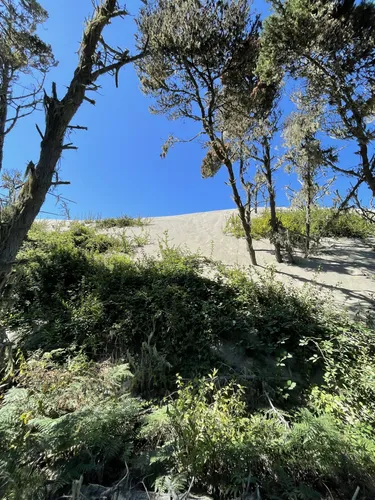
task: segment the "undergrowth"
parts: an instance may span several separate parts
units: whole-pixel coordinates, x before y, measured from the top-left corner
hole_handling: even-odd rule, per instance
[[[0,409],[0,490],[1,498],[27,499],[50,498],[66,487],[70,487],[72,481],[84,474],[86,478],[104,482],[116,477],[118,467],[126,461],[133,451],[136,430],[141,420],[142,404],[127,393],[127,382],[131,376],[127,364],[94,363],[81,354],[69,358],[61,364],[61,349],[50,353],[35,352],[27,361],[21,360],[16,381],[18,385],[6,393]]]
[[[311,237],[315,238],[328,237],[338,237],[357,238],[364,239],[375,235],[375,226],[355,211],[344,212],[337,217],[332,218],[334,213],[333,209],[318,208],[312,209],[311,220]],[[305,215],[305,211],[296,209],[284,210],[278,210],[277,216],[279,220],[284,228],[290,230],[292,241],[298,244],[298,236],[306,234]],[[255,239],[265,238],[269,237],[271,231],[269,211],[266,210],[252,218],[252,234]],[[242,238],[244,235],[241,222],[237,215],[233,214],[228,219],[224,228],[225,233],[231,234],[237,238]]]
[[[138,217],[134,218],[126,215],[123,215],[119,217],[105,218],[99,218],[93,221],[97,228],[104,228],[106,229],[116,227],[120,228],[129,227],[141,227],[145,226],[149,224],[149,220],[144,218]]]
[[[159,258],[132,259],[132,247],[116,237],[98,234],[92,229],[76,223],[68,230],[47,231],[43,224],[35,225],[19,257],[5,312],[0,323],[17,342],[14,348],[13,371],[4,380],[0,412],[0,497],[7,499],[57,498],[69,494],[71,482],[83,476],[84,482],[111,486],[126,476],[172,496],[189,489],[206,492],[219,499],[230,499],[251,493],[262,499],[289,498],[351,498],[359,486],[358,500],[375,496],[375,365],[374,360],[375,332],[370,326],[337,313],[327,299],[308,287],[298,290],[278,282],[272,269],[255,278],[238,269],[231,269],[172,248],[166,239],[161,245]]]
[[[186,491],[191,478],[216,498],[242,498],[252,492],[257,492],[258,498],[291,498],[314,499],[324,498],[330,484],[330,498],[350,498],[360,483],[364,495],[374,493],[375,449],[370,434],[366,434],[359,424],[346,425],[331,414],[322,412],[313,414],[308,408],[295,411],[293,416],[284,414],[275,408],[249,413],[243,399],[246,388],[234,382],[222,386],[216,371],[206,378],[185,383],[178,377],[177,397],[166,401],[166,405],[146,418],[146,423],[142,430],[142,436],[157,447],[152,463],[154,469],[159,469],[155,483],[158,490],[171,491],[171,478],[176,478],[174,490]]]

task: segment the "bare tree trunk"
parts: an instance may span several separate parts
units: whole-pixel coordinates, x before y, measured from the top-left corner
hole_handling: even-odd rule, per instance
[[[305,257],[308,257],[310,250],[311,227],[311,202],[312,201],[308,200],[306,208],[306,232],[305,253]]]
[[[245,234],[245,238],[252,265],[256,266],[257,264],[256,256],[255,251],[253,245],[253,240],[251,234],[251,221],[249,215],[246,214],[246,210],[242,202],[240,195],[238,191],[232,163],[226,159],[225,164],[227,168],[229,177],[229,183],[231,186],[233,195],[233,199],[237,207],[242,225]]]
[[[11,220],[1,223],[0,230],[0,295],[3,290],[19,250],[32,224],[40,210],[50,187],[55,184],[52,179],[56,171],[56,165],[64,149],[76,149],[70,144],[64,145],[64,139],[70,123],[84,100],[92,101],[85,96],[87,89],[96,90],[94,83],[101,75],[108,73],[115,74],[117,83],[117,74],[121,67],[142,57],[143,53],[130,58],[125,50],[123,56],[107,66],[94,70],[95,53],[102,36],[103,29],[115,18],[128,13],[117,10],[117,0],[104,0],[95,10],[93,16],[87,23],[81,43],[79,61],[72,80],[64,97],[58,100],[55,83],[52,87],[52,95],[44,97],[45,119],[45,131],[41,142],[39,160],[35,166],[31,161],[28,167],[29,175],[21,190],[16,202],[11,208]]]
[[[266,137],[263,142],[263,161],[264,173],[267,183],[267,187],[269,195],[270,211],[270,218],[272,238],[275,250],[275,256],[278,263],[282,263],[281,245],[279,239],[279,225],[277,217],[276,206],[276,196],[273,184],[272,173],[271,159],[270,146],[269,142]]]
[[[308,165],[306,176],[307,193],[306,206],[306,214],[305,226],[306,230],[305,253],[305,257],[308,257],[310,250],[311,226],[311,215],[312,195],[313,197],[312,188],[313,190],[311,175],[310,165]]]
[[[3,163],[4,146],[5,138],[6,123],[8,111],[7,100],[10,82],[8,74],[8,67],[3,67],[1,76],[0,99],[0,172],[2,171]]]
[[[254,213],[257,214],[258,212],[258,197],[259,191],[258,187],[256,187],[254,193]]]

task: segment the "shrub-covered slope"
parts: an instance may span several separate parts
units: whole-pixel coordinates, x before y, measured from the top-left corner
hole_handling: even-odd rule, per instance
[[[351,498],[359,486],[359,499],[375,497],[374,401],[375,395],[374,331],[370,324],[350,320],[314,290],[307,287],[297,291],[277,281],[271,270],[254,280],[246,273],[161,245],[159,258],[132,258],[134,243],[127,238],[102,235],[77,223],[67,231],[48,231],[36,225],[23,249],[0,323],[17,342],[3,381],[0,414],[0,497],[8,499],[58,498],[70,492],[72,483],[82,476],[84,484],[97,483],[110,488],[122,480],[121,487],[144,483],[147,488],[174,492],[191,490],[204,491],[216,498],[233,498],[253,492],[261,498]]]

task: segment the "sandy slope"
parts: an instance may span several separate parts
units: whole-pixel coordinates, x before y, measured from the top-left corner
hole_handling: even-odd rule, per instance
[[[297,265],[275,263],[271,244],[267,240],[255,241],[259,268],[263,268],[271,264],[276,266],[278,277],[283,281],[287,280],[299,285],[306,283],[316,282],[323,291],[332,292],[335,299],[343,303],[352,311],[364,312],[368,308],[375,307],[375,252],[370,246],[358,240],[342,239],[338,240],[327,240],[319,254],[307,260],[301,257],[297,258]],[[149,255],[156,255],[159,250],[159,239],[164,239],[166,230],[171,245],[180,246],[194,252],[199,251],[202,255],[219,260],[226,264],[232,265],[249,266],[250,264],[245,242],[223,233],[223,228],[228,217],[233,211],[229,210],[224,210],[176,216],[160,217],[152,219],[146,228],[127,228],[127,232],[137,234],[144,232],[149,233],[150,242],[142,251]],[[110,231],[119,231],[119,229],[114,229]]]

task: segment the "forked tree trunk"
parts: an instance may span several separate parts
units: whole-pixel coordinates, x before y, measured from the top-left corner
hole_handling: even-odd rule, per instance
[[[277,216],[276,205],[276,196],[272,176],[271,154],[270,150],[270,146],[267,138],[263,143],[263,161],[264,173],[267,183],[267,189],[269,194],[270,212],[270,221],[271,227],[272,241],[274,245],[275,251],[275,257],[277,262],[280,263],[282,262],[281,245],[279,239],[280,236],[279,231],[279,225]]]
[[[142,57],[143,53],[130,58],[125,50],[123,56],[108,66],[93,70],[97,45],[101,39],[103,30],[111,21],[115,17],[126,15],[126,12],[117,10],[117,0],[104,0],[95,10],[93,16],[87,23],[81,43],[79,61],[72,80],[64,97],[59,101],[54,83],[52,87],[52,96],[45,95],[44,101],[45,115],[45,130],[40,147],[40,155],[36,166],[30,161],[28,169],[29,175],[21,190],[16,203],[10,208],[11,212],[10,220],[2,222],[0,228],[0,295],[3,290],[19,250],[31,226],[42,206],[49,189],[52,185],[57,163],[64,149],[76,149],[69,144],[64,146],[64,138],[72,119],[85,99],[85,93],[88,88],[95,89],[94,82],[102,75],[108,73],[117,73],[121,67]]]

